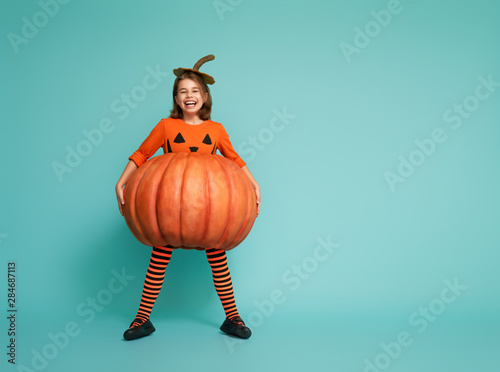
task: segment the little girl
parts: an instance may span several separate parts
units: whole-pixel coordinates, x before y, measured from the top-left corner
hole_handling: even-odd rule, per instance
[[[218,149],[223,156],[232,160],[240,166],[251,182],[255,190],[257,205],[257,216],[260,209],[260,188],[244,162],[235,151],[224,128],[221,124],[210,120],[212,99],[207,85],[215,82],[211,76],[199,71],[199,67],[204,63],[215,58],[212,54],[199,60],[192,69],[180,68],[173,70],[176,77],[173,89],[173,107],[169,118],[163,119],[158,123],[136,152],[131,155],[128,163],[116,186],[116,193],[120,212],[123,216],[124,194],[124,187],[135,170],[139,167],[162,146],[164,153],[177,152],[195,152],[215,154]],[[146,336],[154,332],[155,328],[149,319],[152,310],[164,280],[165,270],[170,260],[173,250],[172,246],[168,245],[164,247],[154,245],[145,281],[141,301],[137,315],[124,334],[125,340],[131,340]],[[220,328],[225,333],[246,339],[251,336],[251,331],[239,316],[235,302],[232,284],[225,251],[212,248],[205,250],[211,268],[216,291],[226,314],[226,318]]]

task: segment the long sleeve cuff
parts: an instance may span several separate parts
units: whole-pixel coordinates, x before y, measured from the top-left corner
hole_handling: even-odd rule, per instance
[[[234,158],[234,162],[239,166],[242,168],[243,167],[246,165],[245,161],[242,160],[242,158],[238,157],[235,160]]]
[[[138,168],[139,167],[146,162],[147,159],[146,158],[141,152],[137,151],[136,151],[127,159],[134,161]]]

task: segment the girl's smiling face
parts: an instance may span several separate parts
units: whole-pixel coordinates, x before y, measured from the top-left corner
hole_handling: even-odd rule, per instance
[[[179,82],[177,94],[175,97],[175,100],[185,115],[195,115],[202,107],[208,96],[208,93],[204,93],[197,83],[193,80],[189,79],[184,79]]]

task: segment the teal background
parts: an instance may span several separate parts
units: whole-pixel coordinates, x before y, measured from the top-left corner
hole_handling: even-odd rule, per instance
[[[0,141],[1,156],[0,273],[2,280],[1,371],[129,371],[157,369],[176,371],[304,371],[499,371],[499,291],[500,153],[500,92],[494,91],[473,110],[457,130],[442,115],[474,94],[482,76],[500,82],[500,50],[498,46],[500,2],[401,0],[398,14],[347,61],[340,44],[354,44],[355,26],[363,30],[375,19],[370,12],[386,9],[391,1],[152,1],[71,1],[63,5],[16,53],[7,36],[11,32],[21,35],[24,17],[30,20],[42,9],[36,1],[3,1],[0,6],[2,123]],[[118,211],[114,187],[128,159],[160,119],[169,115],[174,67],[190,67],[209,52],[217,57],[201,69],[214,76],[212,120],[223,123],[234,145],[261,186],[262,210],[248,238],[228,255],[239,312],[255,333],[244,343],[222,334],[218,329],[224,318],[204,253],[177,250],[167,270],[166,281],[151,318],[158,331],[151,336],[131,343],[121,340],[137,309],[150,251],[135,240]],[[397,174],[400,161],[418,148],[414,141],[428,138],[439,127],[447,138],[393,191],[384,177],[387,171]],[[17,293],[16,367],[7,362],[7,265],[16,261]],[[104,119],[110,119],[112,130],[59,180],[52,163],[66,164],[67,147],[74,149]],[[141,85],[149,67],[168,73],[127,116],[112,109],[113,102]],[[86,300],[104,294],[116,270],[129,276],[120,292],[93,310]],[[445,279],[467,287],[455,300],[439,308]],[[338,244],[331,255],[320,263],[313,256],[319,238]],[[277,111],[291,116],[281,131],[272,132],[270,124]],[[413,313],[432,306],[436,316],[418,316],[420,327],[410,321]],[[410,334],[411,345],[394,347],[400,332]],[[45,364],[32,358],[44,350],[53,358]],[[74,337],[60,335],[68,325],[76,328]],[[271,293],[280,294],[279,303],[270,306]],[[293,266],[304,266],[310,272],[292,273]],[[259,149],[252,147],[249,137],[259,138]],[[227,4],[222,15],[215,8]]]

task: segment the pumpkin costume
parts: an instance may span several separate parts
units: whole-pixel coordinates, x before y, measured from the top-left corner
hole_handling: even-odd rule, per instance
[[[181,152],[194,152],[215,154],[217,149],[225,157],[233,161],[241,167],[247,165],[236,153],[222,124],[208,120],[198,125],[187,124],[183,120],[179,119],[166,118],[161,120],[155,127],[139,148],[129,158],[139,167],[162,146],[164,153]]]
[[[139,242],[149,247],[171,245],[175,248],[205,250],[210,247],[227,251],[235,248],[245,239],[250,232],[257,216],[257,202],[254,187],[242,168],[233,161],[216,154],[192,152],[175,152],[154,157],[139,167],[128,180],[124,193],[127,201],[124,205],[123,212],[128,227]],[[191,146],[191,151],[198,148]],[[211,138],[206,134],[205,139]],[[178,133],[177,138],[182,135]]]
[[[139,167],[145,163],[161,147],[165,153],[192,152],[211,154],[215,156],[217,149],[225,157],[233,161],[240,167],[244,167],[245,163],[236,153],[222,124],[208,120],[196,125],[188,124],[181,119],[165,118],[158,123],[136,151],[128,158]],[[131,340],[151,334],[155,330],[149,318],[164,281],[165,271],[173,253],[174,247],[170,245],[162,246],[154,245],[144,284],[140,305],[136,317],[124,334],[125,340]],[[226,319],[220,328],[224,332],[243,338],[250,338],[251,332],[239,316],[234,297],[232,281],[227,262],[226,251],[213,248],[205,249],[208,262],[212,270],[214,285],[226,315]],[[215,58],[211,55],[200,59],[192,69],[179,68],[174,70],[174,74],[179,78],[188,70],[199,74],[207,84],[214,84],[214,78],[197,70],[205,62]]]

